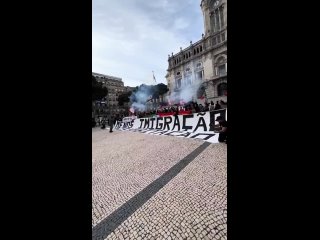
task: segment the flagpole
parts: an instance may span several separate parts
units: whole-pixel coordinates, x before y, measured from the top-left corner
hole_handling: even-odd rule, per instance
[[[154,71],[152,71],[153,75],[153,79],[155,83],[157,83],[156,80],[156,79],[154,75]]]

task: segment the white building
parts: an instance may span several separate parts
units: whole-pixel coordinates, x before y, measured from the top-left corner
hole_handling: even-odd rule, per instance
[[[205,90],[205,97],[208,102],[213,101],[222,100],[227,102],[227,0],[202,0],[200,6],[202,10],[204,22],[204,30],[205,32],[200,40],[194,43],[190,42],[190,46],[184,49],[180,48],[180,52],[168,56],[168,67],[166,77],[170,94],[174,93],[178,95],[182,93],[182,89],[186,86],[190,85],[190,87],[194,89],[203,86]],[[193,95],[193,101],[199,101],[196,91]]]

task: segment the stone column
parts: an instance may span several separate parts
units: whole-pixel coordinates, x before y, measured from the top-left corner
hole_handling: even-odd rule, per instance
[[[221,15],[220,14],[221,8],[220,8],[217,10],[218,12],[219,26],[220,31],[222,29],[221,20]]]

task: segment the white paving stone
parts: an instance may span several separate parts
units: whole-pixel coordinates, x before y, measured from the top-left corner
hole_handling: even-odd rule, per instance
[[[227,144],[211,144],[187,166],[152,197],[119,226],[105,239],[151,239],[151,236],[155,239],[227,239]],[[93,175],[92,180],[93,196],[92,222],[94,226],[156,179],[199,146],[204,142],[200,140],[156,136],[139,133],[116,131],[112,133],[101,130],[96,130],[92,132],[93,138],[92,145],[93,149],[92,158]]]

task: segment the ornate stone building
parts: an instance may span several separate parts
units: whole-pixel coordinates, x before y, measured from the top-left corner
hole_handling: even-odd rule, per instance
[[[227,0],[202,0],[200,6],[202,10],[204,21],[204,30],[205,32],[200,40],[194,43],[190,42],[190,46],[184,49],[180,48],[180,53],[168,55],[168,68],[166,77],[170,93],[174,92],[178,93],[184,86],[191,85],[197,86],[201,84],[205,90],[205,97],[207,101],[215,101],[220,100],[227,101]],[[199,101],[195,93],[193,100]]]

